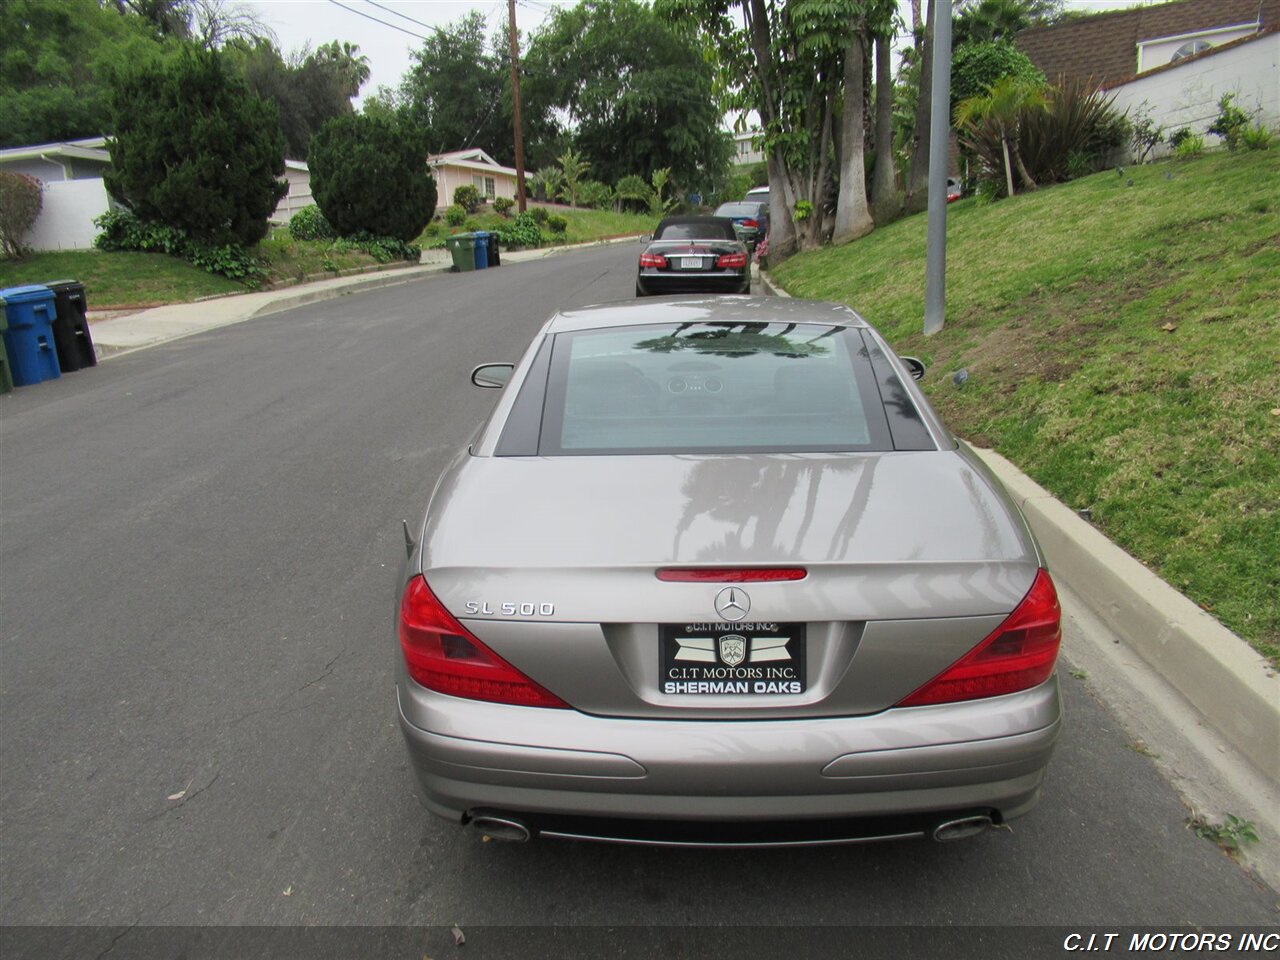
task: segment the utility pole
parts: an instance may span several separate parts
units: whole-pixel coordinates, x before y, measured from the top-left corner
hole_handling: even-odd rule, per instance
[[[949,163],[951,38],[952,32],[951,0],[937,0],[932,55],[932,78],[928,182],[928,218],[924,334],[930,335],[943,330],[945,310],[945,280],[947,177]]]
[[[522,213],[526,212],[526,193],[520,95],[518,49],[515,7],[515,0],[508,0],[509,16],[509,36],[513,108],[513,118],[515,149],[515,161],[517,173],[517,192],[518,212]]]

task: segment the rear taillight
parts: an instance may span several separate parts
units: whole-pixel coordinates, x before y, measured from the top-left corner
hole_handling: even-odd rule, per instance
[[[462,626],[435,597],[424,578],[417,575],[406,585],[400,606],[399,637],[408,675],[417,683],[429,689],[457,697],[517,705],[565,708],[567,704],[531,680],[490,650]]]
[[[667,258],[660,254],[642,253],[640,257],[639,263],[641,267],[666,268],[667,264]]]
[[[746,266],[747,262],[747,255],[744,253],[733,253],[719,256],[716,262],[718,268],[741,268]]]
[[[756,220],[748,218],[741,221],[741,225],[746,228],[757,229],[758,227],[758,223]]]
[[[1047,680],[1054,668],[1061,641],[1061,612],[1054,587],[1047,571],[1040,569],[1026,596],[1000,626],[958,661],[900,702],[897,706],[918,706],[998,696],[1032,688]]]

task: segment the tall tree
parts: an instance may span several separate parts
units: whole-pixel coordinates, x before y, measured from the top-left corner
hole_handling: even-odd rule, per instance
[[[721,130],[721,116],[713,86],[713,70],[704,60],[692,33],[662,20],[651,8],[634,0],[585,0],[574,7],[559,7],[532,40],[521,64],[528,80],[522,85],[522,102],[539,115],[562,113],[568,120],[575,147],[591,162],[594,177],[613,183],[628,174],[647,175],[657,169],[670,168],[673,182],[684,188],[711,182],[727,167],[731,149],[728,135]]]
[[[885,224],[896,217],[901,212],[901,203],[898,195],[893,143],[893,110],[894,94],[892,72],[892,19],[889,28],[875,35],[875,151],[871,203],[872,216],[877,226]]]
[[[967,43],[998,40],[1011,40],[1020,31],[1034,24],[1051,21],[1061,13],[1062,0],[961,0],[957,3],[953,31],[953,42],[957,48]]]
[[[142,64],[123,73],[113,91],[111,105],[116,136],[109,142],[111,168],[104,178],[108,192],[143,219],[159,221],[215,243],[254,243],[267,233],[267,220],[288,187],[279,180],[284,171],[284,149],[274,105],[254,95],[219,53],[187,46],[169,64]]]
[[[909,167],[904,202],[904,213],[913,214],[926,210],[928,202],[928,164],[930,141],[933,41],[936,4],[935,0],[929,0],[919,67],[919,81]]]
[[[108,105],[113,71],[120,66],[163,56],[169,49],[156,40],[150,25],[135,15],[122,16],[113,8],[101,8],[95,0],[2,0],[0,10],[0,148],[98,136],[112,132]]]
[[[514,145],[509,108],[503,106],[510,101],[508,55],[487,47],[484,15],[474,10],[460,20],[432,34],[412,56],[413,64],[401,83],[401,97],[412,123],[425,135],[428,151],[433,153],[479,147],[503,163],[514,163]]]

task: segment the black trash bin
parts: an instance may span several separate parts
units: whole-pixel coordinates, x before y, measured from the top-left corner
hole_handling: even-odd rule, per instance
[[[84,284],[73,280],[57,280],[45,284],[55,295],[56,317],[51,325],[61,371],[73,371],[97,365],[97,357],[92,341],[87,320],[87,303]]]
[[[500,265],[498,241],[498,236],[496,232],[492,231],[488,233],[487,251],[488,267],[495,267]]]

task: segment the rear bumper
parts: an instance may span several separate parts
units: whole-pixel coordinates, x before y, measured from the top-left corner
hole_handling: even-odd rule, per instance
[[[683,293],[750,293],[750,271],[698,274],[663,273],[655,270],[640,272],[637,277],[637,289],[647,295],[659,295]]]
[[[461,823],[475,810],[500,811],[532,818],[576,817],[714,824],[911,816],[983,809],[1006,821],[1033,807],[1060,728],[1060,702],[1056,676],[1039,687],[1018,694],[963,704],[888,710],[874,716],[780,721],[684,721],[620,719],[589,716],[575,711],[513,707],[456,699],[400,681],[400,723],[424,802],[436,814]]]

